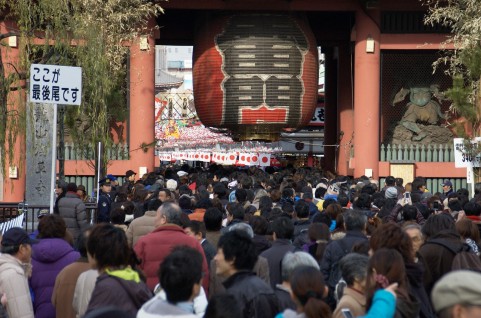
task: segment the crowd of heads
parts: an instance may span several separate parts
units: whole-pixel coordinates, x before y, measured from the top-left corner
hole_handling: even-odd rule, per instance
[[[395,293],[397,304],[404,303],[425,316],[434,315],[434,311],[452,314],[452,306],[438,306],[439,293],[448,293],[442,284],[447,271],[441,273],[433,272],[429,241],[436,242],[443,233],[451,235],[469,252],[479,257],[481,217],[481,187],[477,187],[474,198],[470,199],[467,189],[454,189],[451,180],[442,181],[442,192],[430,193],[424,178],[416,177],[410,182],[389,175],[381,183],[366,177],[326,176],[321,171],[311,168],[262,169],[251,167],[246,169],[213,165],[207,168],[183,166],[179,167],[165,167],[135,180],[136,174],[130,170],[125,176],[124,185],[114,187],[109,223],[99,224],[88,230],[88,239],[83,232],[76,245],[81,254],[90,258],[93,267],[100,270],[108,268],[136,267],[139,263],[124,230],[117,225],[129,226],[130,222],[145,215],[146,211],[156,211],[155,228],[170,225],[178,226],[200,242],[208,240],[209,233],[222,232],[215,249],[216,275],[227,277],[241,271],[253,272],[261,254],[277,240],[292,242],[296,249],[284,254],[279,265],[281,281],[288,284],[296,307],[308,317],[331,317],[347,289],[362,290],[366,302],[365,309],[369,310],[374,304],[376,291],[388,288],[393,282],[397,284]],[[203,278],[202,265],[204,255],[195,249],[178,246],[163,260],[158,269],[158,279],[169,303],[190,302],[200,293]],[[210,301],[204,317],[220,317],[226,310],[231,310],[231,317],[241,317],[243,312],[232,295],[215,295]],[[40,218],[38,239],[57,238],[69,239],[64,220],[56,214]],[[418,270],[431,276],[431,281],[425,281],[415,288],[413,274]],[[2,253],[14,254],[30,240],[11,248],[5,238],[2,244]],[[74,184],[66,184],[66,192],[86,192]],[[361,235],[364,239],[350,242],[348,250],[344,245],[350,236]],[[480,288],[472,287],[476,295],[481,296]],[[333,253],[343,254],[333,262]],[[475,300],[461,305],[479,305]],[[397,305],[396,310],[404,310]]]

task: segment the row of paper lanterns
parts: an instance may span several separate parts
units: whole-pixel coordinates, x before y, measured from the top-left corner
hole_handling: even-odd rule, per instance
[[[159,159],[162,161],[169,161],[185,160],[190,161],[211,162],[219,164],[228,165],[262,166],[271,166],[271,153],[251,153],[229,152],[230,153],[222,152],[164,152],[159,154]]]

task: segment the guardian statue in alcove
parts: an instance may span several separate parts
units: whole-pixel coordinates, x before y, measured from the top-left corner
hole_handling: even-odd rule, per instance
[[[392,103],[393,106],[405,100],[406,96],[409,94],[410,102],[406,105],[407,109],[402,118],[400,124],[415,134],[412,138],[413,141],[422,141],[427,135],[426,131],[421,130],[417,123],[426,123],[430,125],[437,125],[440,119],[447,119],[446,115],[442,113],[439,102],[445,99],[443,95],[439,90],[439,85],[432,85],[428,87],[421,87],[401,88],[400,90],[395,96]]]

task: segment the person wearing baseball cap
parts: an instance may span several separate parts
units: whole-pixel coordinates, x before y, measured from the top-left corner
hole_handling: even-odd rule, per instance
[[[118,191],[119,191],[118,186],[119,185],[118,178],[111,174],[107,174],[107,176],[106,177],[110,179],[111,185],[111,189],[110,196],[112,200],[113,203],[116,199]]]
[[[8,304],[7,309],[8,317],[34,317],[31,295],[28,284],[28,276],[30,275],[32,267],[31,267],[32,245],[37,242],[31,239],[28,234],[23,228],[15,227],[6,231],[3,236],[1,244],[0,267],[0,291],[6,292],[7,302]]]
[[[432,292],[432,300],[434,309],[440,318],[459,318],[463,317],[470,318],[481,317],[481,273],[465,270],[460,270],[451,272],[442,277],[435,285]]]
[[[443,198],[448,198],[448,196],[454,192],[453,188],[453,184],[452,183],[449,179],[445,179],[443,183],[441,184],[443,191]]]

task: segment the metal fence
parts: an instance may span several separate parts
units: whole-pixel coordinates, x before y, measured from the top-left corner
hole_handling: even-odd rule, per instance
[[[65,145],[65,160],[93,160],[95,156],[95,150],[94,146],[88,146],[84,148],[80,148],[71,143],[66,142]],[[129,160],[129,147],[127,143],[122,144],[114,144],[111,148],[107,149],[107,158],[110,160]],[[57,151],[57,157],[59,156],[60,150],[59,148]]]
[[[452,183],[453,184],[453,188],[455,191],[461,188],[464,188],[469,190],[469,188],[467,184],[467,180],[464,178],[425,178],[426,182],[426,188],[433,194],[437,193],[438,192],[442,193],[443,192],[442,185],[441,185],[445,179],[449,179]],[[385,179],[385,177],[381,178],[380,179],[380,185],[381,189],[384,185]],[[412,182],[412,180],[404,180],[404,184],[409,183],[407,182]]]
[[[380,151],[380,161],[405,161],[428,162],[455,162],[454,155],[455,150],[453,144],[440,144],[416,145],[411,144],[407,145],[395,144],[386,144],[388,145],[381,144]]]
[[[36,230],[38,225],[38,214],[40,210],[45,209],[49,210],[49,206],[39,205],[29,205],[23,202],[17,203],[10,203],[0,202],[0,223],[8,222],[23,213],[24,215],[23,224],[23,228],[28,232],[32,232]],[[89,222],[97,219],[97,203],[86,203],[87,217]]]

